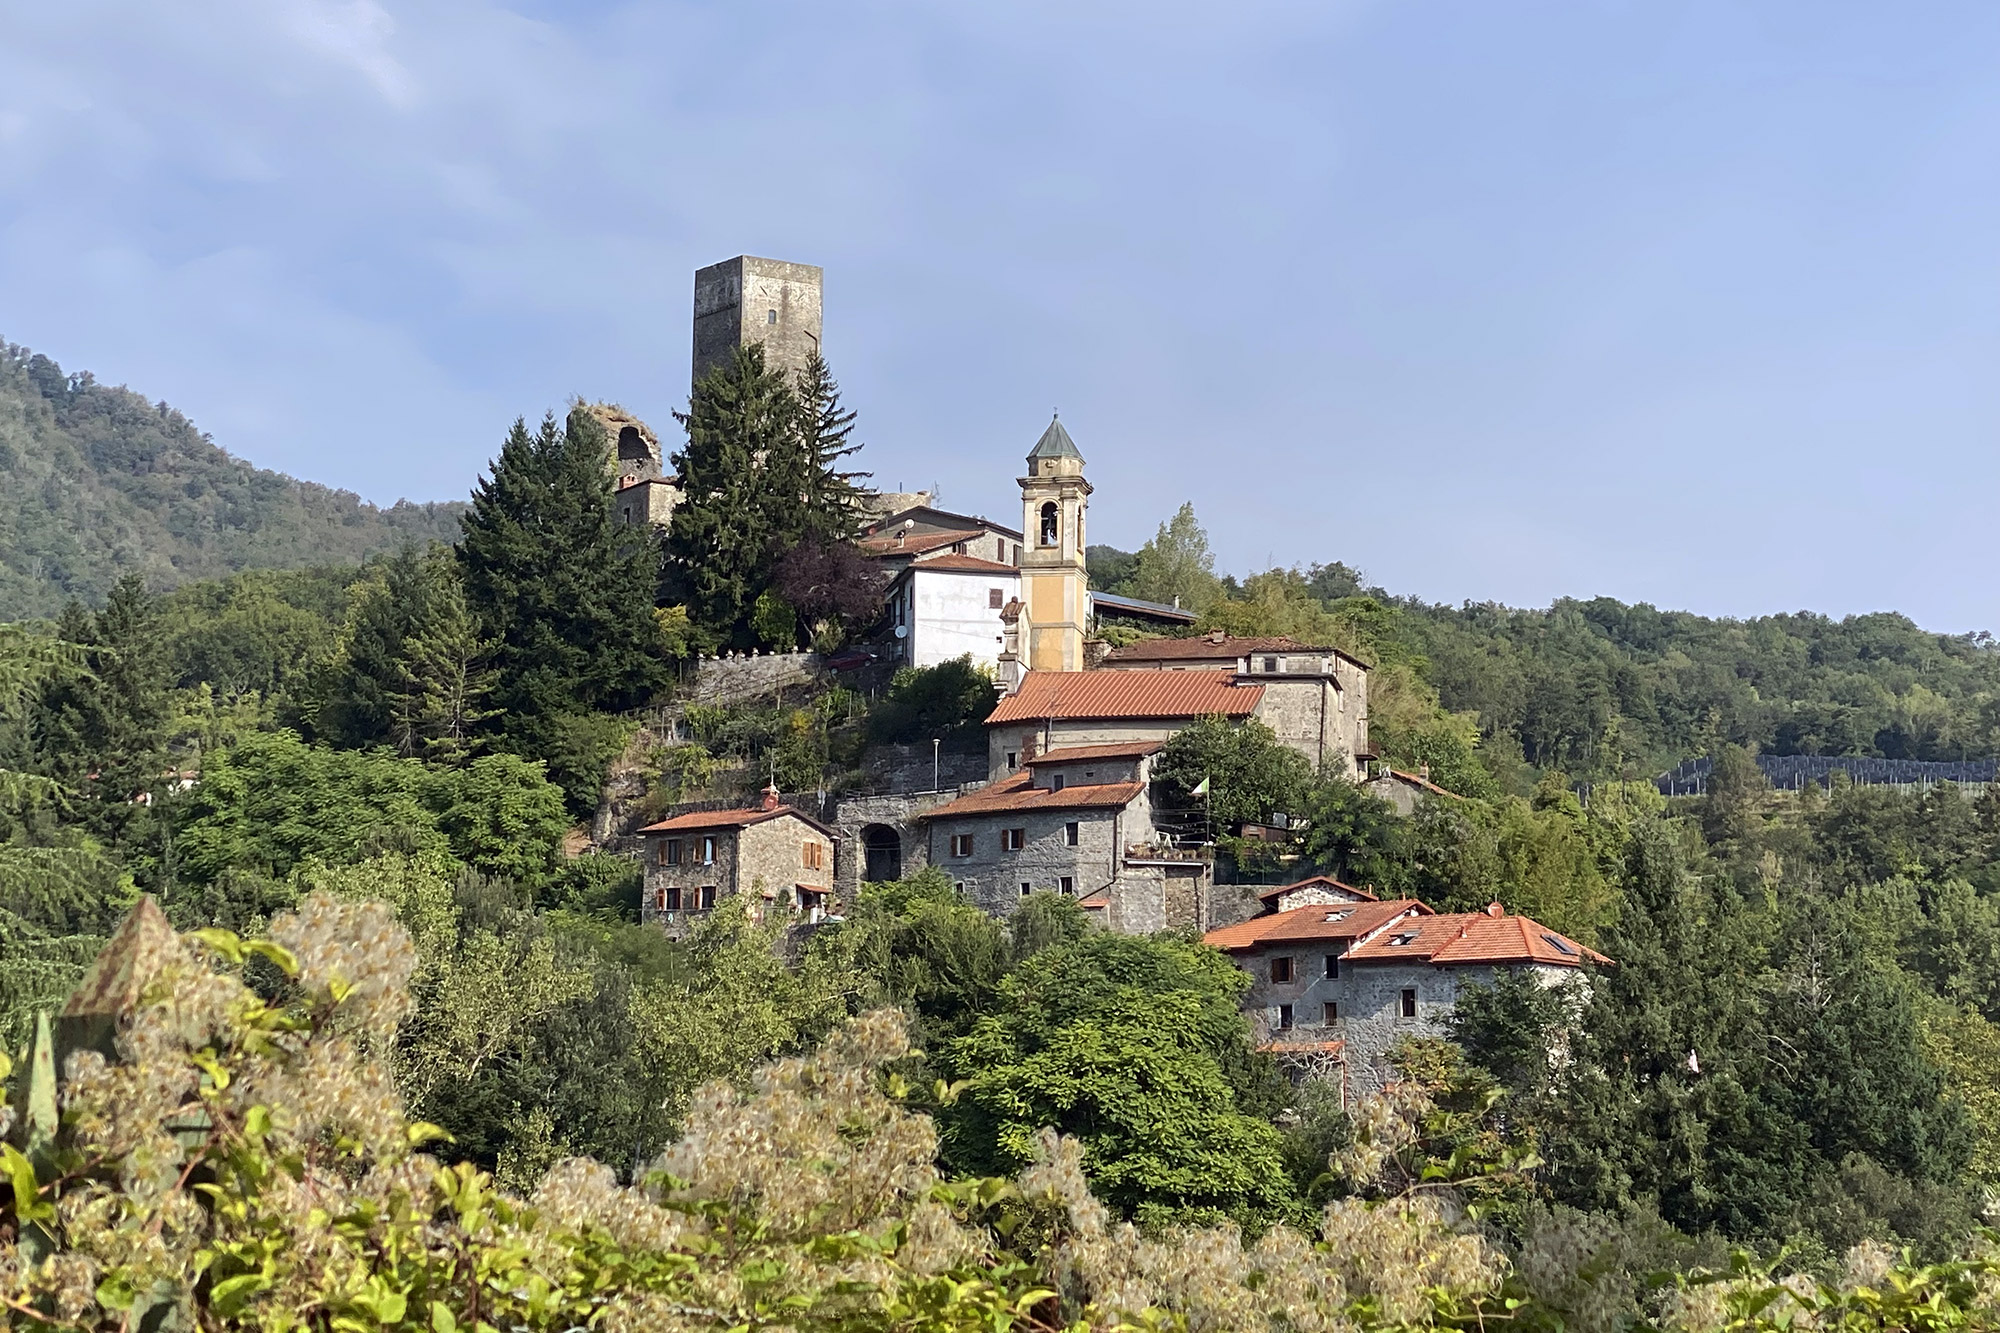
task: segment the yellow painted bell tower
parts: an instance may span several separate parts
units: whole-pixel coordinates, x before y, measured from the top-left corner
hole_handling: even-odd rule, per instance
[[[1084,669],[1084,642],[1090,614],[1085,551],[1085,517],[1091,485],[1083,476],[1084,460],[1059,420],[1053,420],[1027,458],[1028,475],[1019,479],[1023,495],[1023,543],[1020,557],[1022,600],[1015,648],[1026,669],[1038,671],[1080,671]]]

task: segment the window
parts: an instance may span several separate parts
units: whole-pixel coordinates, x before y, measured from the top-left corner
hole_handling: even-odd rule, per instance
[[[1005,761],[1007,769],[1011,772],[1019,769],[1019,752],[1010,750],[1005,752]]]
[[[1066,823],[1064,830],[1065,845],[1073,847],[1078,846],[1080,842],[1080,826],[1078,822],[1073,821]]]
[[[826,849],[821,843],[809,842],[802,845],[802,866],[806,869],[826,869]]]
[[[1024,898],[1030,895],[1033,890],[1032,884],[1028,882],[1021,882],[1019,885],[1019,895]]]
[[[775,309],[767,310],[767,325],[775,325],[778,321],[778,313]]]
[[[716,886],[709,885],[699,888],[699,910],[711,910],[715,907],[716,899]]]
[[[1025,828],[1002,830],[1002,851],[1021,851],[1025,845]]]
[[[1418,1016],[1417,990],[1413,988],[1405,988],[1401,990],[1400,1001],[1400,1017],[1412,1020]]]
[[[963,555],[967,554],[967,546],[965,542],[961,541],[953,544],[951,549],[953,554]]]
[[[1061,876],[1059,880],[1059,890],[1063,895],[1074,896],[1074,882],[1071,876]]]
[[[1058,792],[1064,790],[1066,783],[1066,779],[1064,775],[1060,773],[1052,775],[1050,790]]]
[[[950,855],[957,858],[970,857],[973,853],[973,835],[967,834],[955,834],[950,837]]]
[[[1041,508],[1040,545],[1050,547],[1057,546],[1059,537],[1059,524],[1058,507],[1054,501],[1043,503]]]
[[[1005,602],[1004,590],[1000,588],[990,588],[989,593],[989,609],[1003,609]]]
[[[677,865],[681,863],[682,849],[681,839],[666,839],[660,845],[658,855],[658,863],[664,865]]]
[[[1280,658],[1268,656],[1262,659],[1262,670],[1267,673],[1277,673],[1280,669]]]
[[[1277,1025],[1280,1030],[1290,1030],[1293,1026],[1293,1006],[1286,1004],[1281,1004],[1278,1008],[1278,1021]]]
[[[705,836],[702,840],[702,858],[700,865],[714,865],[716,858],[716,838],[712,836]]]
[[[1564,955],[1573,957],[1580,956],[1577,948],[1565,939],[1552,933],[1544,933],[1542,937],[1544,941]]]
[[[659,906],[661,911],[676,912],[681,911],[682,905],[683,890],[678,886],[669,886],[661,890]]]
[[[1273,983],[1291,983],[1295,978],[1295,960],[1289,956],[1270,959],[1270,978]]]
[[[1417,932],[1407,932],[1397,934],[1391,937],[1388,942],[1391,946],[1400,947],[1410,945],[1417,937]]]
[[[1325,977],[1330,978],[1339,978],[1339,954],[1327,954],[1325,958]]]
[[[1336,1002],[1325,1002],[1323,1005],[1322,1026],[1335,1026],[1338,1021],[1338,1011]]]

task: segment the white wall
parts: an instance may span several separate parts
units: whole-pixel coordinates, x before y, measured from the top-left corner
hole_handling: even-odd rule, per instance
[[[914,601],[914,615],[908,618],[907,660],[914,666],[929,667],[969,654],[974,664],[995,669],[1002,644],[1000,610],[991,605],[991,590],[1000,589],[1002,605],[1019,596],[1019,575],[1013,571],[968,572],[932,571],[919,562],[909,571],[907,596]]]

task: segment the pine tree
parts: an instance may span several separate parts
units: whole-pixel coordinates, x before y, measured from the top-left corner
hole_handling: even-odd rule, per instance
[[[479,634],[455,568],[433,566],[421,617],[410,629],[399,664],[400,703],[397,718],[399,748],[437,760],[455,760],[468,756],[477,747],[477,731],[494,713],[484,705],[493,688],[493,673],[486,663],[492,647]]]
[[[589,715],[635,708],[665,684],[667,673],[652,601],[658,581],[658,551],[649,533],[622,525],[615,518],[606,432],[592,415],[578,407],[561,427],[551,413],[533,434],[517,419],[489,476],[476,487],[457,550],[466,602],[481,635],[493,644],[493,719],[504,749],[550,762],[550,776],[563,783],[575,807],[588,808],[602,779],[603,744],[580,750],[573,742],[579,730],[609,736]]]
[[[855,483],[872,475],[866,472],[840,470],[841,461],[858,453],[862,445],[852,439],[857,413],[842,404],[839,389],[824,359],[815,351],[798,374],[796,391],[800,406],[799,422],[808,466],[804,499],[805,540],[822,546],[852,540],[860,531],[863,522],[862,489]]]
[[[840,470],[840,462],[860,449],[852,440],[855,414],[841,405],[838,389],[823,360],[815,356],[794,384],[766,365],[761,345],[740,347],[728,365],[717,367],[695,387],[687,413],[677,415],[689,434],[685,447],[673,457],[683,495],[667,530],[665,600],[686,606],[696,627],[712,642],[748,647],[768,639],[755,625],[777,625],[786,619],[768,600],[778,564],[799,547],[823,549],[852,539],[861,524],[859,473]],[[757,609],[760,596],[767,602],[760,622]]]
[[[750,622],[757,597],[766,590],[775,557],[797,535],[805,470],[800,452],[798,398],[782,376],[766,368],[761,345],[738,348],[730,364],[718,367],[693,388],[688,413],[677,416],[687,430],[687,445],[673,457],[683,497],[675,509],[666,535],[667,600],[685,604],[696,626],[717,642],[751,646]]]
[[[103,610],[92,616],[73,602],[57,623],[60,637],[80,650],[72,669],[53,672],[44,680],[34,708],[39,769],[79,797],[89,798],[79,807],[93,832],[119,841],[144,816],[145,805],[132,800],[153,790],[164,762],[167,704],[160,629],[154,602],[137,575],[126,575],[113,587]]]

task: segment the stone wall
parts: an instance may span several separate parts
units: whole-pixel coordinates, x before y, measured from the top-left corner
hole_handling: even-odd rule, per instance
[[[1353,774],[1356,727],[1351,712],[1355,703],[1323,676],[1288,678],[1276,675],[1259,675],[1255,682],[1264,687],[1264,695],[1255,712],[1256,718],[1271,728],[1280,742],[1304,755],[1314,766],[1338,774]]]
[[[1236,960],[1254,979],[1242,1002],[1257,1041],[1344,1041],[1350,1091],[1355,1094],[1377,1091],[1395,1076],[1388,1054],[1404,1036],[1446,1036],[1446,1022],[1465,986],[1494,984],[1495,966],[1436,967],[1424,962],[1402,963],[1372,961],[1332,965],[1331,942],[1324,949],[1302,940],[1273,946]],[[1526,965],[1520,968],[1548,985],[1577,975],[1576,969]],[[1288,983],[1271,982],[1271,960],[1280,956],[1294,959],[1294,980]],[[1403,991],[1416,991],[1417,1013],[1413,1019],[1402,1017]],[[1280,1029],[1280,1005],[1292,1005],[1293,1021],[1290,1030]],[[1325,1004],[1336,1005],[1334,1022],[1326,1022]]]
[[[904,745],[872,745],[864,758],[864,772],[867,786],[872,792],[886,794],[914,794],[940,791],[953,792],[969,784],[981,783],[988,778],[988,763],[985,753],[943,750],[938,754],[934,771],[932,746],[928,743]]]
[[[739,890],[787,904],[794,900],[796,886],[804,885],[830,892],[834,884],[834,841],[797,817],[788,817],[755,824],[742,831],[737,865]],[[817,848],[818,866],[807,867],[804,849],[808,846]]]
[[[917,815],[956,796],[956,790],[943,792],[917,792],[901,794],[843,795],[836,798],[831,820],[841,837],[836,859],[835,876],[836,892],[843,902],[852,903],[863,880],[867,835],[871,828],[889,828],[897,836],[901,862],[897,877],[905,877],[930,864],[925,830]]]
[[[1065,876],[1075,897],[1084,897],[1110,884],[1119,874],[1120,835],[1126,818],[1121,810],[1089,809],[1045,812],[1015,812],[926,821],[926,856],[949,874],[967,899],[995,916],[1010,916],[1022,896],[1023,882],[1035,890],[1058,891]],[[1019,851],[1002,849],[1002,833],[1010,829],[1025,830],[1025,844]],[[952,835],[970,835],[973,840],[971,856],[953,856],[950,851]],[[1068,845],[1066,829],[1072,823],[1077,825],[1078,845]]]
[[[817,684],[826,676],[823,657],[815,652],[728,654],[720,657],[699,659],[685,672],[681,702],[720,705],[768,699],[786,689]]]

